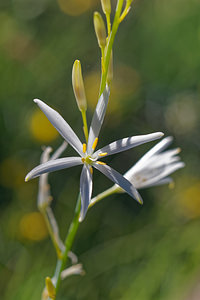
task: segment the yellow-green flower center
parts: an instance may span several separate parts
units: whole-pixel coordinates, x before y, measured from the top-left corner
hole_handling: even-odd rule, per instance
[[[89,155],[84,158],[82,158],[82,162],[90,165],[93,163],[93,160],[92,160],[90,155]]]

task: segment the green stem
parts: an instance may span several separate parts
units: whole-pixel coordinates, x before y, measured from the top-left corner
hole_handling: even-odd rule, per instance
[[[133,1],[128,1],[127,0],[126,5],[123,12],[122,13],[119,20],[120,24],[122,22],[129,12],[131,3]]]
[[[105,198],[117,192],[118,188],[115,184],[113,187],[112,185],[112,187],[97,195],[96,197],[92,198],[90,203],[89,208],[90,208],[96,204],[96,203]]]
[[[118,0],[115,16],[113,24],[111,33],[108,40],[106,52],[104,63],[105,68],[104,72],[101,77],[101,81],[100,88],[99,96],[101,95],[104,90],[106,85],[106,81],[107,77],[108,69],[110,58],[111,53],[115,37],[116,34],[120,23],[120,15],[121,13],[124,0]]]
[[[81,197],[79,193],[75,210],[74,217],[70,225],[65,241],[65,249],[63,253],[62,258],[57,261],[57,264],[54,276],[55,280],[56,297],[58,292],[61,280],[61,274],[64,269],[65,269],[68,257],[68,254],[71,249],[73,242],[79,226],[79,218],[81,207]]]
[[[110,36],[111,28],[110,15],[110,13],[106,13],[106,17],[107,25],[108,36]]]
[[[83,123],[83,128],[86,140],[86,144],[88,141],[88,128],[87,123],[86,110],[81,110],[82,117]]]

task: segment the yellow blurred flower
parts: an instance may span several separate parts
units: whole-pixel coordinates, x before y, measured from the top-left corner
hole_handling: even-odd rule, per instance
[[[91,0],[58,0],[58,4],[59,4],[61,10],[65,13],[69,15],[76,16],[80,15],[82,14],[95,5],[96,5],[97,1]]]
[[[30,129],[33,136],[36,140],[43,143],[52,141],[53,140],[58,136],[58,132],[57,131],[51,124],[47,118],[42,111],[38,110],[35,110],[32,116],[30,125]]]
[[[11,157],[6,159],[0,164],[0,181],[3,186],[10,188],[14,188],[18,187],[22,184],[24,184],[24,177],[26,173],[26,169],[23,163],[17,160],[16,158]]]
[[[28,213],[23,216],[22,217],[19,224],[19,228],[20,234],[23,238],[33,241],[38,241],[42,240],[48,236],[48,232],[43,216],[38,212],[30,212],[32,213]]]
[[[200,181],[199,181],[184,189],[182,190],[178,196],[178,200],[180,205],[181,205],[181,210],[185,216],[191,218],[195,218],[200,217]]]

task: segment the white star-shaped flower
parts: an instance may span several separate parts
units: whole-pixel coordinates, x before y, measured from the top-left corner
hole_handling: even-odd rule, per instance
[[[101,172],[125,191],[132,197],[140,203],[142,203],[142,198],[132,183],[119,173],[104,163],[98,160],[103,157],[124,151],[144,143],[155,140],[162,137],[164,133],[158,132],[145,135],[135,136],[124,138],[116,141],[96,151],[95,151],[98,140],[99,133],[104,119],[109,97],[109,90],[107,86],[99,99],[92,120],[89,132],[88,144],[82,143],[67,122],[63,119],[61,115],[39,99],[33,100],[37,104],[60,134],[76,151],[79,155],[79,157],[68,157],[51,160],[36,167],[28,173],[25,180],[27,181],[41,175],[41,174],[63,169],[79,165],[83,165],[80,179],[81,211],[79,221],[83,220],[87,211],[91,199],[92,191],[92,181],[93,167]]]
[[[176,154],[180,154],[180,148],[171,149],[163,152],[173,141],[173,137],[166,137],[157,144],[151,149],[131,168],[123,175],[127,179],[138,189],[161,185],[166,184],[173,182],[173,179],[169,175],[179,169],[185,166],[184,162],[180,161],[180,157]]]

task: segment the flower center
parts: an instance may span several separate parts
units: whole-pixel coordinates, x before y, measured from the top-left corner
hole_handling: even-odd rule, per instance
[[[102,153],[102,152],[99,153],[97,157],[95,157],[95,158],[90,155],[87,155],[86,150],[87,152],[87,147],[86,143],[83,143],[83,153],[88,156],[86,156],[81,158],[81,159],[84,164],[91,165],[92,165],[94,161],[95,162],[99,164],[105,165],[106,163],[98,161],[97,160],[98,157],[103,157],[107,155],[107,152]],[[98,138],[95,138],[94,142],[92,146],[92,148],[94,151],[96,147],[98,142]]]
[[[94,161],[89,154],[88,156],[84,157],[81,159],[83,163],[85,163],[91,165],[92,165],[93,161]]]

